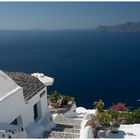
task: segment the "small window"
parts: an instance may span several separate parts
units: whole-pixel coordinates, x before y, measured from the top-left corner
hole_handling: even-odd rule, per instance
[[[10,124],[15,125],[17,125],[17,118],[10,123]]]
[[[22,116],[21,115],[19,116],[10,123],[10,124],[15,125],[23,125],[22,120]]]
[[[35,104],[34,107],[34,120],[36,121],[38,117],[38,115],[37,110],[38,112],[37,108],[37,104]]]
[[[40,98],[45,95],[45,91],[44,91],[40,94]]]
[[[42,114],[41,105],[41,101],[40,101],[33,106],[34,118],[35,122],[36,122],[41,118]]]

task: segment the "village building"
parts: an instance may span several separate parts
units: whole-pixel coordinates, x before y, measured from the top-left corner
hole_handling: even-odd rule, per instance
[[[48,110],[47,95],[47,86],[52,85],[54,80],[54,79],[38,73],[34,74],[28,74],[21,72],[9,72],[0,70],[0,113],[1,111],[0,120],[0,129],[4,129],[2,133],[2,131],[0,131],[0,138],[3,133],[5,129],[5,133],[10,129],[11,130],[13,125],[14,130],[15,130],[15,126],[17,126],[16,129],[21,128],[25,130],[27,137],[35,137],[41,135],[42,131],[44,130],[51,129],[53,126],[51,115]],[[6,136],[9,137],[13,137],[10,135]],[[18,135],[14,136],[16,137],[20,136]],[[24,136],[22,137],[25,137],[25,133]],[[17,129],[16,132],[17,134]]]

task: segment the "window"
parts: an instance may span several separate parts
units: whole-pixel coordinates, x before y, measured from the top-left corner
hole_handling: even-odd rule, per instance
[[[35,123],[36,122],[40,119],[42,114],[41,109],[41,101],[40,101],[33,106],[34,118]]]
[[[10,124],[15,125],[23,125],[22,120],[21,114],[20,116],[19,116],[10,123]]]
[[[38,117],[37,108],[37,104],[35,104],[34,107],[34,120],[36,121]]]
[[[17,119],[13,120],[10,124],[15,125],[17,125]]]
[[[45,95],[45,91],[44,91],[40,94],[40,98]]]

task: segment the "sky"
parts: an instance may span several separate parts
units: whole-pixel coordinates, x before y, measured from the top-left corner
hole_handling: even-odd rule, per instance
[[[83,2],[0,2],[0,29],[24,30],[33,29],[49,30],[78,29],[89,29],[94,28],[100,25],[110,25],[124,23],[130,21],[140,21],[140,2],[134,2],[136,3],[130,2],[116,2],[118,3],[112,2],[87,2],[89,3]]]

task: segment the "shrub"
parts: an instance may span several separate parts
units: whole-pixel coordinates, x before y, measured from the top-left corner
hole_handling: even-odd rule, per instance
[[[135,123],[134,114],[133,112],[119,112],[118,119],[118,121],[122,124],[134,124]]]
[[[99,122],[101,125],[105,126],[109,126],[111,121],[111,115],[107,112],[102,112],[98,114],[97,114],[96,118]]]
[[[69,96],[63,96],[62,105],[67,105],[69,101],[73,100],[73,98]]]
[[[74,100],[74,98],[69,96],[61,95],[59,92],[55,91],[53,92],[52,92],[48,95],[49,99],[51,102],[51,104],[54,103],[53,105],[54,107],[54,105],[60,107],[65,106],[69,103],[67,102]],[[57,104],[58,105],[56,105],[56,104]]]
[[[134,113],[135,123],[140,123],[140,108],[135,110],[134,109],[133,115]]]
[[[54,103],[57,103],[58,100],[61,99],[61,94],[59,92],[55,91],[53,92],[49,95],[49,97],[50,101]]]
[[[118,104],[113,106],[107,111],[105,112],[107,113],[112,117],[108,119],[112,119],[111,120],[112,123],[114,119],[115,120],[119,122],[117,123],[128,124],[140,123],[140,109],[137,109],[131,112],[128,112],[128,110],[125,106],[125,104],[119,103]]]
[[[132,112],[120,112],[119,115],[119,119],[120,119],[122,123],[127,124],[129,124],[140,123],[140,109],[137,109]]]
[[[96,107],[95,108],[102,112],[104,107],[104,103],[103,100],[98,100],[100,101],[96,101],[92,104]]]
[[[125,124],[134,124],[135,123],[135,119],[134,114],[133,112],[126,112],[128,113],[124,113],[124,116]]]
[[[120,103],[115,104],[117,105],[113,104],[110,108],[110,110],[117,111],[119,111],[128,112],[128,108],[124,105],[126,104]]]
[[[119,128],[120,127],[120,123],[118,122],[114,122],[114,124],[113,122],[111,126],[117,128]]]
[[[115,120],[119,120],[120,114],[121,113],[111,110],[106,111],[111,115],[111,120],[112,122],[115,118]]]

